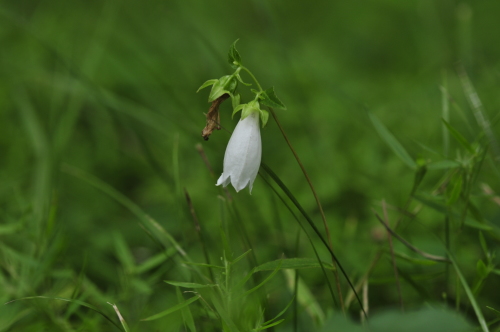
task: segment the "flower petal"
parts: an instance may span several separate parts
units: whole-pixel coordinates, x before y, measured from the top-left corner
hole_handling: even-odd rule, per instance
[[[242,120],[239,121],[231,137],[225,152],[224,163],[224,169],[223,173],[219,179],[217,185],[223,184],[224,188],[231,182],[237,192],[248,186],[251,191],[260,166],[261,158],[261,142],[259,122],[259,113],[253,112]]]

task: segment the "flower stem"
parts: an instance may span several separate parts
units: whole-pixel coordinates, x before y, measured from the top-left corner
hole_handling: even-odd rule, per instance
[[[259,90],[259,92],[263,91],[262,87],[261,86],[256,78],[250,70],[243,66],[240,67],[240,68],[248,73],[256,84]]]
[[[310,187],[320,212],[327,237],[329,248],[333,251],[330,232],[322,206],[318,196],[308,174],[299,157],[292,145],[273,109],[274,108],[268,107],[284,138],[293,154],[303,173]],[[342,294],[340,286],[340,282],[339,277],[337,272],[337,266],[335,260],[331,260],[335,268],[334,273],[336,280],[336,284],[339,295],[340,304],[343,312],[345,315],[345,308]]]
[[[329,228],[327,224],[326,217],[323,210],[321,203],[314,187],[307,172],[294,148],[293,147],[278,119],[276,114],[272,108],[268,107],[284,138],[293,154],[303,173],[310,187],[320,212],[327,237],[329,249],[333,252],[333,250]],[[336,262],[332,258],[332,262],[335,268],[334,273],[336,281],[337,290],[339,294],[339,298],[341,307],[344,314],[345,314],[345,308],[342,294],[340,286],[340,282],[339,277],[337,271],[337,266]],[[256,78],[250,70],[243,66],[239,67],[248,73],[256,84],[259,90],[259,92],[264,91]]]

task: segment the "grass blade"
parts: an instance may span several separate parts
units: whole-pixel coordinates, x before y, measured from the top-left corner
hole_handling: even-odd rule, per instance
[[[255,272],[259,271],[263,271],[274,270],[278,265],[282,269],[295,269],[316,268],[320,268],[321,266],[319,262],[315,259],[311,258],[291,258],[287,259],[278,260],[267,262],[255,268]],[[324,267],[331,270],[334,269],[333,265],[330,263],[322,262]]]
[[[452,254],[448,251],[449,260],[450,260],[455,270],[469,300],[473,308],[477,318],[479,322],[483,332],[490,332],[481,310],[471,290],[468,285],[466,280],[462,274]]]
[[[114,304],[108,302],[113,308],[115,311],[122,325],[125,332],[129,332],[130,330],[127,323],[126,322],[122,316],[117,306]]]
[[[417,164],[411,157],[406,150],[390,131],[386,127],[372,112],[367,112],[369,117],[376,130],[381,137],[401,160],[412,169],[417,169]]]
[[[127,332],[127,330],[124,330],[115,322],[107,315],[102,311],[96,307],[92,305],[82,301],[71,299],[57,297],[41,296],[34,296],[30,297],[26,297],[10,301],[4,304],[14,303],[13,302],[26,300],[43,299],[54,300],[58,300],[77,304],[88,308],[100,314],[106,319],[110,322],[121,331],[123,331]]]
[[[278,185],[285,193],[301,213],[306,219],[309,224],[320,239],[326,248],[329,252],[332,258],[338,265],[338,266],[356,297],[358,303],[366,318],[367,318],[367,314],[364,310],[362,302],[355,288],[343,267],[334,253],[310,217],[303,208],[300,204],[295,197],[281,180],[266,164],[262,163],[261,166],[266,172]],[[316,249],[313,247],[314,251]]]
[[[166,310],[154,315],[144,319],[141,319],[141,321],[149,321],[158,319],[175,312],[189,305],[199,299],[201,297],[199,295],[195,296],[194,296],[189,299],[182,302]]]

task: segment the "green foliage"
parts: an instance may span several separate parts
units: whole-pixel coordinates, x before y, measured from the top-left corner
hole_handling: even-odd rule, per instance
[[[500,238],[500,205],[498,63],[500,56],[499,2],[398,2],[392,1],[344,2],[245,2],[125,1],[83,2],[55,0],[38,2],[6,0],[0,4],[0,241],[1,331],[348,331],[498,331],[500,327],[498,290],[500,279],[497,256]],[[213,186],[222,168],[224,148],[235,122],[230,113],[242,109],[260,112],[264,166],[251,196]],[[200,136],[209,104],[226,93],[232,98],[219,108],[221,129],[205,143]],[[332,244],[331,249],[318,207],[285,142],[289,141],[300,158],[323,205]],[[345,316],[342,311],[335,273],[339,274]],[[395,235],[390,235],[373,214],[374,210]],[[359,318],[363,302],[369,318]],[[284,141],[279,127],[289,135]]]

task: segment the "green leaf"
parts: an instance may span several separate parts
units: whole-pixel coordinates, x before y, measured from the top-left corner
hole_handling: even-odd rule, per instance
[[[227,94],[232,95],[234,92],[237,86],[237,79],[232,75],[228,75],[221,77],[214,85],[213,83],[212,89],[209,96],[208,102],[212,102],[221,96],[225,94]]]
[[[166,310],[154,315],[144,319],[141,320],[143,321],[149,321],[158,319],[175,312],[189,305],[199,299],[201,297],[199,295],[195,296],[194,296],[189,299],[182,302]]]
[[[208,80],[200,86],[196,92],[198,92],[203,89],[216,83],[217,81],[218,83],[218,79],[212,79]]]
[[[395,256],[405,260],[412,263],[419,265],[434,265],[438,263],[439,262],[435,261],[427,259],[419,259],[411,257],[406,254],[402,252],[396,251],[394,251]]]
[[[312,293],[307,283],[305,282],[299,276],[298,281],[298,290],[296,296],[299,303],[305,310],[312,319],[318,322],[320,326],[322,325],[325,320],[325,314],[318,303],[316,297]],[[284,268],[283,272],[287,281],[287,284],[289,291],[294,292],[295,286],[295,275],[298,271]]]
[[[255,291],[261,287],[274,277],[275,274],[280,270],[281,266],[281,264],[279,264],[270,275],[259,284],[251,289],[247,291],[242,295],[245,296],[246,296]]]
[[[135,269],[135,265],[134,258],[127,245],[121,233],[116,232],[114,235],[115,248],[118,259],[122,265],[126,270],[129,274],[131,272]]]
[[[283,315],[288,309],[294,301],[295,299],[295,295],[289,302],[285,308],[278,314],[273,318],[269,320],[268,321],[263,323],[263,325],[267,325],[269,324]],[[282,321],[281,319],[280,322]]]
[[[455,180],[452,191],[451,190],[450,196],[447,202],[448,207],[449,206],[456,202],[462,190],[463,179],[462,176],[458,176],[458,179]]]
[[[274,90],[274,86],[260,93],[259,98],[259,99],[263,105],[265,105],[269,107],[277,108],[281,109],[286,110],[286,107],[277,96]]]
[[[415,193],[422,181],[425,176],[426,172],[427,172],[427,168],[425,164],[421,165],[419,165],[417,169],[415,174],[414,181],[411,193],[412,196]]]
[[[216,285],[207,284],[203,284],[184,282],[180,282],[164,280],[165,283],[175,286],[179,287],[188,288],[202,288],[213,287]]]
[[[500,317],[500,311],[497,310],[489,306],[487,306],[485,307],[493,311],[497,317]]]
[[[13,302],[26,300],[41,299],[58,300],[77,304],[88,308],[100,314],[120,330],[125,331],[115,322],[102,311],[96,307],[85,302],[77,300],[57,297],[39,296],[34,296],[30,297],[26,297],[13,300],[6,303],[4,304],[8,304]]]
[[[153,256],[140,265],[135,268],[133,272],[139,274],[146,272],[156,267],[164,262],[177,253],[176,249],[172,247],[171,247],[166,250],[166,251]]]
[[[255,112],[259,112],[260,114],[260,107],[259,103],[255,100],[253,100],[246,104],[242,111],[241,119],[245,119],[247,117],[251,114]]]
[[[255,268],[255,272],[264,271],[275,270],[279,265],[281,269],[294,269],[317,268],[321,268],[321,267],[317,259],[309,258],[290,258],[286,259],[283,259],[267,262]],[[331,263],[323,262],[323,266],[328,269],[332,270],[334,269]]]
[[[186,306],[181,309],[181,312],[184,324],[188,327],[191,332],[196,332],[196,329],[191,311],[189,307],[190,306]],[[179,287],[176,287],[176,292],[179,303],[183,303],[184,299]]]
[[[461,164],[455,161],[449,160],[444,160],[442,161],[432,162],[428,164],[427,165],[427,169],[430,170],[440,170],[453,168],[457,168],[461,166]]]
[[[235,73],[235,75],[238,81],[243,84],[247,86],[251,86],[252,85],[251,83],[247,83],[243,81],[239,73]]]
[[[385,126],[373,113],[369,112],[368,114],[371,121],[380,136],[399,158],[412,169],[416,169],[418,164],[413,160],[405,149],[395,137],[389,131]]]
[[[476,265],[476,271],[480,279],[484,279],[488,276],[489,272],[487,267],[484,262],[480,259],[479,259]]]
[[[233,43],[230,47],[228,55],[228,61],[232,68],[238,68],[241,64],[241,57],[235,46],[237,42],[239,39],[233,42]]]
[[[236,264],[238,262],[246,256],[252,251],[252,249],[248,249],[247,251],[239,256],[231,262],[232,265]]]
[[[483,331],[484,332],[489,332],[489,329],[479,306],[465,278],[461,272],[453,256],[448,250],[449,258],[455,270],[464,290],[465,290],[467,296],[473,308],[477,318]]]
[[[225,269],[225,267],[211,264],[201,263],[187,262],[183,262],[183,264],[191,265],[196,266],[211,268],[224,269]]]
[[[236,106],[233,110],[232,116],[233,118],[235,114],[241,110],[246,107],[247,104],[240,104]]]
[[[220,317],[222,322],[223,330],[224,331],[236,332],[240,332],[240,331],[233,320],[231,316],[227,311],[224,304],[219,301],[221,300],[217,297],[212,297],[211,299],[211,303],[214,307],[217,313]]]
[[[414,195],[413,197],[420,202],[427,206],[432,208],[437,211],[443,214],[452,216],[457,219],[460,219],[460,216],[458,214],[448,210],[446,206],[439,203],[423,197],[419,195]],[[474,228],[486,231],[492,231],[494,228],[487,223],[481,223],[466,216],[465,219],[465,225]]]
[[[254,331],[259,331],[267,329],[271,327],[279,324],[285,320],[283,319],[279,320],[279,321],[263,326],[253,330]]]
[[[482,232],[480,230],[479,234],[479,238],[481,247],[485,255],[488,256],[488,250],[487,246],[486,241]]]
[[[117,306],[114,304],[108,302],[108,304],[112,306],[115,311],[116,314],[120,321],[125,332],[129,332],[130,330],[127,323],[123,317],[122,316]]]
[[[265,110],[260,110],[260,118],[262,123],[262,127],[265,127],[266,123],[267,124],[269,117],[269,112]]]
[[[457,141],[458,143],[472,154],[475,154],[475,151],[471,144],[453,127],[448,122],[443,119],[442,120],[443,122],[450,133]]]
[[[233,95],[231,99],[232,101],[233,114],[234,116],[234,111],[236,107],[240,105],[240,95],[238,94],[234,95]]]

